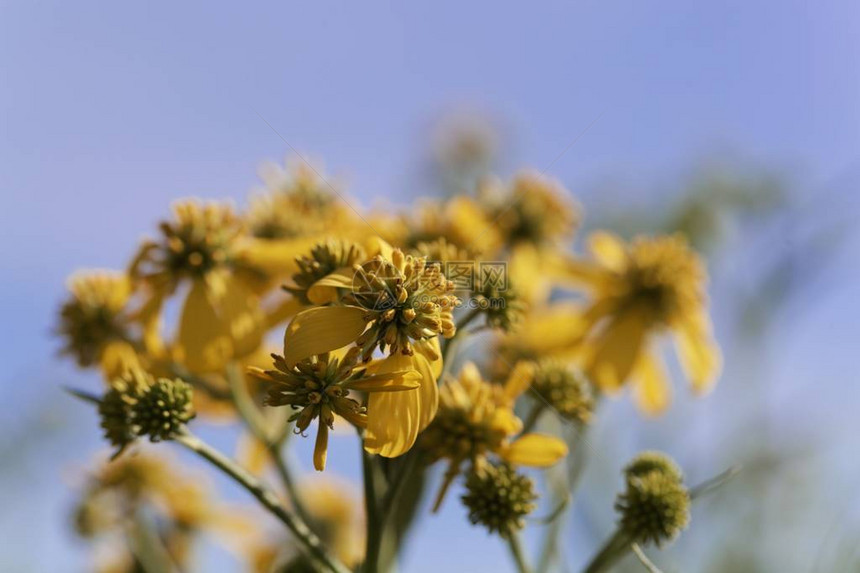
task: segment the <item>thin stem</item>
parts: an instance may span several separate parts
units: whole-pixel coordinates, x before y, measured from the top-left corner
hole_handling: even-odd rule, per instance
[[[722,486],[729,480],[739,473],[741,469],[741,465],[735,465],[718,475],[689,489],[689,496],[692,501]]]
[[[237,363],[230,363],[227,368],[227,379],[229,384],[231,396],[240,416],[255,439],[263,444],[273,464],[292,505],[303,520],[309,522],[309,516],[302,502],[293,478],[284,460],[281,450],[281,444],[286,433],[273,438],[267,430],[262,416],[249,393],[243,376]]]
[[[383,526],[381,522],[379,508],[377,501],[376,470],[371,455],[362,448],[362,463],[365,499],[365,508],[367,524],[366,547],[364,569],[364,573],[377,573],[379,568],[379,561],[382,538]]]
[[[630,548],[630,540],[624,531],[619,528],[614,534],[604,545],[584,571],[584,573],[600,573],[607,570],[619,560],[626,555]]]
[[[546,406],[543,402],[536,402],[533,406],[527,418],[523,424],[521,434],[525,434],[531,431],[537,423]]]
[[[566,501],[559,514],[550,524],[545,534],[538,564],[537,571],[544,572],[549,570],[550,564],[557,552],[558,543],[567,514],[573,506],[575,497],[575,492],[581,480],[587,460],[586,451],[583,447],[587,426],[580,422],[574,422],[576,432],[570,443],[571,455],[568,463],[567,482],[565,490]]]
[[[300,517],[292,514],[281,505],[275,493],[270,490],[246,470],[233,461],[192,434],[187,429],[175,438],[176,441],[205,459],[229,476],[250,493],[271,513],[283,523],[296,537],[311,556],[326,566],[328,570],[337,573],[349,573],[349,569],[328,553],[320,540]]]
[[[527,562],[518,533],[516,532],[512,532],[505,536],[510,550],[518,571],[520,573],[531,573],[531,570]]]
[[[140,565],[146,573],[170,573],[178,570],[158,533],[154,529],[151,523],[147,522],[141,515],[136,515],[130,526],[129,536],[133,551],[134,557],[138,560]]]
[[[637,543],[631,544],[631,548],[633,552],[636,556],[642,565],[651,573],[663,573],[647,556],[641,548]]]

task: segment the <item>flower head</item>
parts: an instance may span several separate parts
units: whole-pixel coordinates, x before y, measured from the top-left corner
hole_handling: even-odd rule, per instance
[[[195,415],[192,403],[192,390],[188,384],[180,380],[156,379],[144,371],[136,369],[119,378],[112,380],[99,405],[99,412],[106,439],[118,449],[113,458],[119,456],[137,437],[148,436],[152,442],[173,439]]]
[[[652,542],[660,546],[676,537],[689,523],[689,493],[683,484],[679,469],[667,456],[651,452],[639,456],[625,469],[626,479],[626,491],[618,496],[615,507],[621,513],[620,526],[632,540],[643,543]]]
[[[491,220],[496,221],[502,232],[506,245],[513,246],[522,243],[537,245],[550,245],[572,236],[578,227],[580,219],[579,207],[565,197],[566,192],[560,183],[534,171],[523,171],[516,175],[512,183],[508,194],[500,193],[497,187],[492,184],[484,187],[483,193]]]
[[[573,420],[583,424],[590,422],[595,406],[594,398],[591,386],[582,373],[568,365],[553,361],[542,361],[539,366],[531,386],[550,407],[565,419]]]
[[[479,468],[486,464],[489,456],[496,456],[512,464],[542,467],[551,466],[567,453],[567,446],[562,441],[550,436],[532,433],[521,435],[522,421],[514,414],[513,406],[517,397],[528,388],[534,374],[534,365],[523,362],[513,368],[504,386],[485,381],[474,364],[468,363],[463,367],[458,378],[444,383],[440,390],[440,405],[435,418],[422,436],[422,445],[433,460],[448,459],[450,463],[446,479],[437,498],[436,507],[440,505],[447,487],[457,475],[463,462],[468,461],[474,467]]]
[[[185,200],[173,204],[173,220],[162,222],[159,226],[162,235],[159,241],[146,243],[139,254],[134,265],[149,282],[174,286],[181,278],[203,279],[211,272],[232,263],[236,252],[236,244],[243,231],[242,221],[228,204],[218,203],[202,203],[192,200]]]
[[[414,354],[413,342],[427,340],[440,335],[450,339],[456,331],[452,313],[459,300],[452,294],[454,285],[444,277],[438,264],[428,264],[425,258],[405,255],[399,250],[393,250],[390,261],[379,255],[363,265],[356,267],[352,291],[343,299],[348,303],[366,310],[365,318],[369,327],[356,342],[362,349],[363,360],[369,360],[375,349],[408,355]]]
[[[366,368],[358,366],[359,348],[353,347],[341,359],[329,353],[314,356],[302,360],[291,366],[282,357],[273,353],[274,369],[265,371],[253,368],[248,371],[263,380],[271,383],[265,403],[270,406],[289,406],[295,411],[289,419],[296,424],[296,432],[303,435],[314,420],[319,420],[314,456],[314,466],[319,471],[325,470],[329,429],[333,429],[335,415],[340,416],[359,428],[366,428],[368,419],[367,408],[352,396],[349,392],[387,392],[410,391],[418,388],[417,373],[411,370],[370,374]]]
[[[503,536],[507,536],[524,527],[524,517],[534,510],[537,497],[532,480],[526,476],[518,473],[510,464],[500,464],[488,464],[469,473],[465,482],[467,492],[461,499],[469,511],[469,518],[472,523],[484,525],[491,533],[496,532]]]
[[[636,398],[641,408],[650,413],[661,412],[669,403],[669,389],[659,356],[650,349],[656,335],[668,331],[675,335],[682,365],[695,390],[702,393],[710,389],[720,367],[719,350],[713,340],[709,318],[706,311],[707,301],[705,290],[707,275],[703,264],[682,236],[640,237],[628,245],[609,233],[596,233],[589,239],[594,261],[571,261],[567,267],[571,277],[583,282],[593,293],[593,301],[571,324],[575,325],[571,330],[583,348],[583,359],[587,374],[602,390],[611,391],[618,388],[630,378],[634,379]]]
[[[366,255],[362,246],[348,241],[330,239],[314,246],[308,255],[297,257],[298,272],[293,275],[292,279],[295,286],[285,286],[284,290],[291,293],[306,305],[311,303],[322,304],[330,301],[334,298],[333,291],[338,286],[343,287],[350,286],[354,267],[366,260]],[[339,273],[336,277],[332,277],[332,273]]]
[[[81,368],[100,364],[108,376],[118,375],[138,364],[137,354],[130,342],[130,319],[126,308],[132,294],[131,282],[125,274],[98,271],[73,275],[69,282],[70,297],[61,307],[58,331],[65,340],[64,353],[73,356]]]

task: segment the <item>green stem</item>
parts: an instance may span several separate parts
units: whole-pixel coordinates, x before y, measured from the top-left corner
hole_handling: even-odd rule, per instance
[[[174,564],[163,542],[151,524],[146,521],[141,515],[136,515],[130,528],[129,536],[133,551],[134,557],[138,560],[140,565],[146,573],[171,573],[178,570]]]
[[[481,310],[476,308],[470,310],[461,320],[457,325],[457,329],[453,337],[443,341],[441,352],[443,364],[443,371],[440,377],[440,383],[447,373],[449,369],[449,364],[453,357],[453,354],[461,343],[464,337],[465,327],[481,314]]]
[[[505,536],[513,558],[519,573],[531,573],[531,570],[527,562],[518,533],[517,532],[513,532]]]
[[[537,423],[545,408],[545,404],[542,402],[535,403],[523,425],[521,435],[531,431]]]
[[[240,416],[255,439],[263,444],[273,464],[292,505],[305,523],[310,521],[309,516],[302,502],[293,478],[284,460],[281,450],[281,444],[286,433],[274,438],[270,436],[262,416],[248,391],[243,375],[237,363],[230,363],[227,368],[227,379],[229,384],[231,396]]]
[[[175,438],[176,441],[208,461],[225,473],[250,493],[271,513],[277,518],[293,533],[310,556],[325,565],[327,569],[335,573],[349,573],[349,569],[335,558],[329,554],[320,540],[300,517],[292,514],[283,507],[274,493],[242,467],[192,434],[187,429]]]
[[[607,570],[630,551],[631,545],[631,541],[623,530],[619,529],[615,533],[604,545],[586,568],[583,573],[600,573]]]
[[[576,433],[570,443],[571,454],[568,464],[567,481],[565,492],[567,500],[559,515],[550,523],[543,540],[537,571],[542,572],[548,571],[551,563],[556,553],[560,536],[568,514],[573,506],[575,497],[575,492],[581,480],[587,460],[586,452],[583,447],[587,426],[580,422],[574,422]]]
[[[364,487],[365,508],[367,524],[366,547],[364,569],[364,573],[378,573],[383,529],[377,499],[376,471],[373,458],[362,448],[362,463]]]

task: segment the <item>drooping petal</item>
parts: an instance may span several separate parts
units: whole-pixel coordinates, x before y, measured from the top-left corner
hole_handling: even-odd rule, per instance
[[[633,374],[633,393],[635,402],[639,410],[650,416],[655,416],[664,412],[671,403],[671,389],[665,369],[660,356],[648,350],[642,352]]]
[[[211,300],[206,284],[202,281],[195,281],[185,301],[180,319],[176,343],[176,359],[193,372],[198,373],[217,372],[224,368],[232,354],[232,345],[227,325],[220,318]]]
[[[611,391],[620,387],[628,378],[641,352],[648,325],[644,313],[636,308],[631,308],[617,316],[595,340],[592,355],[588,358],[587,373],[592,381],[601,388]]]
[[[712,389],[721,369],[721,357],[720,350],[713,338],[709,318],[705,312],[701,312],[693,317],[689,317],[676,331],[676,344],[681,365],[695,392],[702,394],[706,393]]]
[[[240,263],[246,266],[260,270],[270,276],[290,276],[298,271],[298,266],[296,262],[296,257],[308,251],[321,240],[320,236],[299,237],[301,238],[268,240],[250,239],[244,242],[239,246],[237,256]]]
[[[552,436],[534,433],[530,433],[522,436],[507,446],[500,454],[503,459],[514,465],[523,465],[533,467],[547,467],[554,464],[568,453],[568,448],[564,441]]]
[[[508,263],[508,271],[511,283],[516,286],[518,296],[532,304],[547,300],[550,294],[551,286],[547,275],[543,272],[542,257],[536,246],[530,243],[523,242],[514,247]]]
[[[515,402],[518,397],[529,388],[534,378],[536,370],[536,365],[528,361],[518,361],[510,373],[505,385],[504,390],[505,396],[509,399],[511,403]]]
[[[305,310],[297,314],[286,328],[284,339],[284,360],[290,367],[305,358],[337,349],[354,342],[363,332],[366,326],[364,318],[365,310],[359,307],[345,306],[343,307],[316,307]]]
[[[413,343],[413,348],[426,359],[430,364],[434,378],[437,380],[441,375],[444,366],[441,357],[441,348],[439,336],[420,340]]]
[[[102,372],[107,380],[122,376],[132,370],[140,368],[140,363],[137,353],[130,343],[122,340],[108,342],[102,350],[100,358],[100,364]]]
[[[588,241],[588,246],[591,253],[596,260],[608,268],[616,272],[620,272],[625,268],[627,261],[627,252],[623,241],[615,234],[604,231],[600,231],[590,234]]]
[[[260,345],[266,330],[266,320],[258,297],[250,287],[243,281],[234,276],[228,276],[224,282],[224,294],[216,301],[216,309],[221,320],[226,325],[233,347],[233,358],[241,358],[254,352]]]
[[[367,452],[387,457],[396,457],[405,453],[414,445],[420,430],[421,410],[421,399],[420,390],[400,392],[374,392],[369,395],[367,409],[367,425],[365,434],[364,447]],[[368,370],[373,370],[372,374],[396,372],[411,369],[412,363],[409,357],[398,353],[372,365]]]
[[[261,475],[266,468],[268,460],[268,453],[265,444],[250,433],[244,432],[239,438],[237,446],[236,458],[242,467],[246,468],[249,472],[257,476]]]
[[[326,465],[329,428],[321,419],[318,424],[318,427],[313,457],[313,462],[315,470],[320,471],[324,471]]]
[[[432,363],[420,353],[416,353],[410,358],[413,368],[417,371],[420,376],[419,398],[420,402],[419,431],[423,431],[430,423],[434,419],[438,409],[439,401],[439,391],[437,383],[438,376],[434,368],[434,363]],[[441,364],[441,360],[436,360],[435,364]]]

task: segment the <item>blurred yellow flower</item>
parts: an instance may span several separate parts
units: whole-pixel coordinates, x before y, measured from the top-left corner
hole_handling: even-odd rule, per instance
[[[185,296],[175,337],[170,353],[174,359],[196,373],[219,372],[231,360],[240,358],[253,352],[260,344],[266,325],[257,290],[261,274],[243,259],[239,248],[243,231],[242,223],[229,205],[188,200],[173,204],[174,220],[160,223],[161,241],[145,241],[131,265],[131,277],[141,280],[147,288],[147,301],[138,314],[146,329],[145,338],[149,351],[160,355],[163,346],[160,335],[160,315],[165,299],[176,292],[183,283],[191,283]]]
[[[422,445],[434,460],[450,459],[444,482],[435,501],[435,509],[440,506],[448,487],[460,471],[463,462],[469,462],[478,468],[487,461],[487,456],[494,455],[511,464],[538,467],[550,466],[566,455],[568,450],[566,444],[558,438],[536,433],[519,434],[524,426],[513,410],[516,399],[529,388],[535,373],[535,364],[528,362],[519,362],[510,372],[504,385],[493,384],[484,380],[476,366],[470,362],[465,364],[456,380],[445,381],[440,390],[440,404],[436,417],[421,437]]]
[[[612,234],[600,232],[590,236],[589,246],[593,259],[569,261],[567,269],[570,277],[582,282],[593,295],[591,303],[568,323],[567,332],[582,339],[582,353],[585,369],[592,381],[605,391],[617,390],[631,377],[634,381],[634,393],[638,404],[645,413],[655,414],[664,410],[670,401],[670,389],[662,363],[653,345],[656,335],[668,331],[674,334],[682,367],[696,393],[705,393],[711,388],[720,370],[720,352],[713,338],[705,290],[707,274],[702,262],[680,235],[660,237],[641,237],[628,244]]]
[[[141,366],[138,354],[131,341],[129,312],[127,307],[132,295],[131,281],[124,273],[105,271],[89,271],[75,274],[68,280],[69,298],[61,307],[58,333],[65,338],[63,353],[73,356],[80,367],[99,365],[107,380],[119,376]]]

